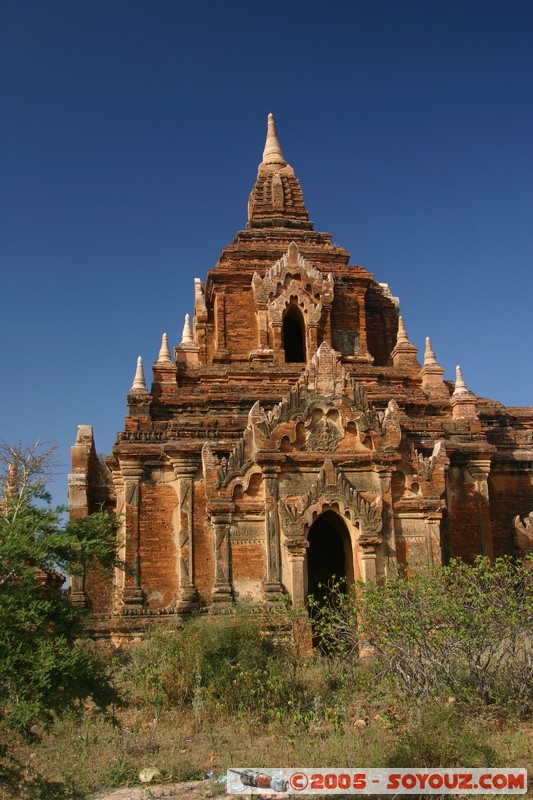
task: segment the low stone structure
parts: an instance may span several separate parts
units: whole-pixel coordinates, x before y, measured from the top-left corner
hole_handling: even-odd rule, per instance
[[[80,426],[72,452],[73,470],[69,484],[72,516],[86,515],[102,501],[122,519],[122,554],[130,569],[105,580],[96,572],[72,583],[72,602],[92,607],[102,635],[133,635],[162,615],[183,615],[200,606],[217,611],[246,596],[263,603],[287,591],[297,607],[331,575],[374,580],[458,556],[471,561],[478,553],[493,557],[531,548],[530,518],[521,521],[533,508],[533,408],[505,408],[501,403],[476,397],[467,387],[458,366],[455,384],[446,382],[428,338],[422,365],[399,314],[399,301],[363,267],[349,265],[349,252],[332,244],[330,234],[314,232],[294,170],[285,162],[270,114],[265,150],[250,198],[247,225],[224,250],[205,281],[194,279],[194,320],[186,318],[181,342],[172,353],[164,333],[149,389],[140,357],[128,401],[126,423],[104,465],[96,458],[91,426]]]

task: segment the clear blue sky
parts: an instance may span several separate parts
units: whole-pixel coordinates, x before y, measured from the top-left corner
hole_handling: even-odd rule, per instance
[[[449,379],[459,361],[469,389],[511,405],[532,405],[533,254],[533,3],[528,0],[360,0],[240,2],[161,0],[2,0],[0,7],[0,230],[2,378],[0,439],[57,439],[66,471],[77,424],[94,424],[98,452],[108,453],[123,422],[137,355],[142,354],[149,375],[165,325],[172,345],[179,341],[184,314],[193,310],[193,277],[204,278],[236,231],[245,225],[247,200],[262,153],[268,111],[274,112],[283,150],[301,182],[312,221],[352,253],[351,263],[363,265],[399,296],[408,334],[422,352],[427,334]],[[62,475],[53,487],[56,501],[66,500],[66,478]]]

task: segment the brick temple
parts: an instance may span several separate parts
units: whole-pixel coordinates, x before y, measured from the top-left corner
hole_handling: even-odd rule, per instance
[[[524,554],[533,548],[533,408],[508,408],[469,391],[458,366],[455,382],[446,381],[428,338],[421,359],[408,337],[396,297],[365,268],[349,264],[349,252],[333,244],[331,234],[314,231],[294,169],[285,161],[270,114],[265,148],[248,204],[248,221],[204,280],[194,279],[194,315],[186,318],[181,342],[171,351],[165,334],[147,386],[140,357],[129,397],[125,425],[104,465],[96,456],[91,425],[80,425],[72,453],[69,498],[73,517],[85,516],[103,503],[122,519],[121,553],[130,568],[108,579],[95,572],[72,580],[72,602],[91,606],[102,634],[131,635],[158,618],[184,615],[199,607],[222,611],[243,597],[262,603],[287,592],[296,607],[305,606],[307,596],[333,576],[376,581],[395,574],[399,568],[411,573],[423,565],[444,563],[452,556],[471,561],[478,555]]]

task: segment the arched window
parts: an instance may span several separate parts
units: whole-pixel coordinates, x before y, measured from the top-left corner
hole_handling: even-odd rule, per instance
[[[292,305],[288,309],[283,320],[283,345],[285,353],[285,363],[306,363],[305,334],[305,325],[302,313],[296,306]]]

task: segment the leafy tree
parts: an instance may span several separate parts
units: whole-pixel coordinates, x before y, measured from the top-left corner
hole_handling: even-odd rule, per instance
[[[55,446],[39,442],[29,447],[0,445],[0,655],[0,730],[29,739],[35,736],[35,723],[50,721],[55,716],[80,707],[87,701],[102,710],[119,700],[102,660],[84,641],[84,611],[72,607],[65,592],[60,590],[63,579],[59,572],[80,573],[88,562],[108,569],[119,563],[116,552],[117,519],[102,510],[83,519],[65,522],[65,508],[53,508],[45,486],[53,474]],[[11,787],[17,771],[13,761],[4,759],[3,770],[0,762],[0,783]]]

